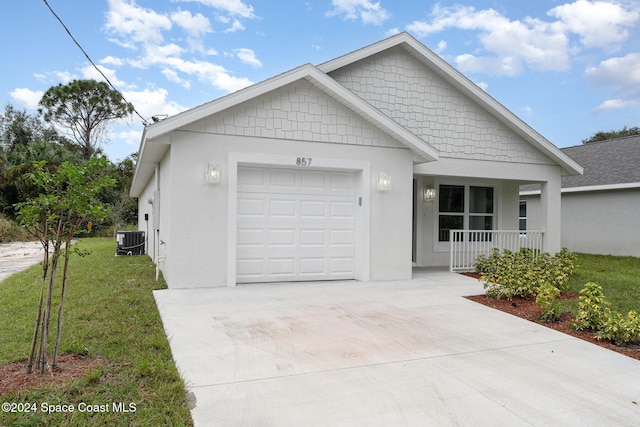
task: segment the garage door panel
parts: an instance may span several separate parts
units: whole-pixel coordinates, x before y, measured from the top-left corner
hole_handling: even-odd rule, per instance
[[[268,245],[273,246],[283,246],[295,248],[297,245],[297,237],[296,239],[297,230],[293,229],[269,229],[269,236]]]
[[[330,212],[331,218],[353,218],[355,213],[355,202],[350,200],[348,201],[336,201],[330,202]]]
[[[349,279],[355,277],[355,217],[356,211],[355,174],[350,172],[301,170],[284,170],[252,167],[248,168],[241,167],[238,171],[237,269],[237,279],[238,283],[280,281]]]
[[[259,246],[261,247],[265,245],[264,230],[262,229],[242,229],[238,230],[237,237],[237,242],[238,246]]]
[[[272,217],[279,218],[295,218],[297,215],[297,200],[289,200],[278,198],[269,200],[269,210],[268,214]]]
[[[324,247],[326,243],[327,239],[325,238],[326,233],[324,229],[301,229],[300,232],[300,246],[304,248],[305,247]]]

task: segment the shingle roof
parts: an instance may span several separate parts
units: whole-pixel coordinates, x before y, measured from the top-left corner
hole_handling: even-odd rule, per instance
[[[584,175],[562,176],[562,188],[608,185],[640,182],[640,136],[633,136],[585,144],[560,149],[578,163],[584,167]]]

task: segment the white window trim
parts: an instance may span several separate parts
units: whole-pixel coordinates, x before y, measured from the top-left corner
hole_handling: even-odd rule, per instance
[[[440,185],[465,186],[464,198],[464,213],[460,213],[464,216],[463,223],[463,230],[469,230],[469,217],[473,215],[469,211],[469,196],[470,194],[469,187],[489,187],[493,188],[494,206],[492,229],[497,231],[499,210],[499,196],[501,189],[501,184],[493,182],[477,181],[472,182],[467,180],[435,180],[436,196],[434,203],[433,246],[433,252],[446,252],[450,251],[450,242],[443,242],[439,241],[439,221],[440,213],[439,209]]]

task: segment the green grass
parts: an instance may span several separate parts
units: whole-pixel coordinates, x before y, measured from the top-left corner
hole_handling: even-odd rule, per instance
[[[155,282],[155,267],[148,257],[115,257],[115,240],[106,238],[82,239],[76,246],[91,253],[85,257],[73,255],[70,265],[62,341],[62,354],[78,354],[88,351],[88,356],[104,360],[103,365],[72,382],[61,386],[49,386],[1,397],[2,402],[28,402],[77,405],[81,402],[94,405],[116,402],[135,403],[136,413],[75,413],[45,414],[40,412],[27,414],[0,413],[0,425],[111,426],[180,426],[192,424],[189,411],[185,403],[185,389],[172,358],[169,346],[151,290],[166,288],[164,281]],[[39,265],[0,282],[0,364],[26,360],[36,314],[41,270]],[[55,316],[49,329],[55,331]],[[53,343],[48,347],[53,351]]]
[[[587,282],[595,282],[602,286],[606,297],[612,304],[612,309],[626,314],[629,310],[640,310],[640,258],[582,254],[577,254],[577,261],[578,267],[569,281],[569,291],[578,293]],[[562,310],[577,313],[577,300],[569,303],[563,301]]]

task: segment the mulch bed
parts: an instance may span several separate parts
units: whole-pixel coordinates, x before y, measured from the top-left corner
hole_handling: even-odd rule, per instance
[[[528,299],[517,297],[513,298],[511,301],[492,298],[485,295],[479,296],[469,296],[468,299],[490,307],[548,327],[572,336],[592,343],[635,359],[640,360],[640,344],[631,344],[617,345],[605,340],[599,340],[595,338],[593,332],[589,331],[580,331],[574,330],[571,326],[574,320],[572,313],[562,313],[559,321],[549,322],[545,322],[540,319],[542,309],[535,304],[535,299]],[[578,294],[563,292],[558,299],[565,300],[574,300],[578,298]],[[463,273],[471,277],[478,278],[475,273]]]
[[[103,364],[103,361],[84,356],[71,354],[69,355],[62,355],[58,357],[58,363],[55,369],[51,372],[43,374],[37,373],[26,374],[26,361],[7,364],[0,366],[0,396],[5,395],[10,392],[19,392],[46,386],[66,384],[83,376],[86,372]]]

